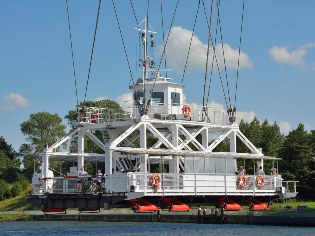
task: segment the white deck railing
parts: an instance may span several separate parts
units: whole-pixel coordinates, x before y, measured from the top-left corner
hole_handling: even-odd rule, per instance
[[[246,185],[241,187],[238,183],[238,176],[234,175],[221,175],[199,174],[160,174],[161,178],[158,188],[155,191],[151,181],[152,174],[128,173],[129,179],[129,188],[134,189],[135,192],[144,192],[145,195],[157,194],[168,195],[223,195],[275,195],[282,191],[282,180],[281,176],[269,176],[267,175],[263,176],[264,180],[264,183],[261,187],[257,186],[255,181],[257,176],[251,175],[246,175]]]
[[[171,120],[180,120],[203,121],[211,124],[220,125],[224,125],[228,124],[228,117],[226,111],[221,109],[214,109],[209,107],[191,106],[191,115],[185,118],[181,112],[181,106],[170,106],[170,108],[161,111],[161,107],[158,105],[151,105],[148,112],[148,116],[152,119]],[[127,111],[116,110],[114,109],[91,107],[79,107],[78,110],[78,121],[85,123],[105,123],[120,120],[133,119],[140,118],[139,107],[132,107],[126,108]]]
[[[152,173],[140,173],[130,172],[115,174],[106,177],[102,177],[102,183],[106,181],[109,188],[106,191],[103,187],[102,191],[111,192],[138,192],[143,193],[148,196],[153,195],[204,195],[247,195],[270,196],[284,194],[296,195],[296,187],[297,181],[283,181],[280,175],[273,176],[271,175],[264,175],[264,184],[261,186],[257,186],[256,181],[257,176],[253,175],[245,175],[246,183],[244,186],[240,186],[238,180],[238,176],[234,175],[188,174],[160,173],[161,181],[155,190],[151,181]],[[79,182],[83,178],[71,177],[51,177],[42,179],[42,184],[33,184],[32,189],[32,194],[37,195],[41,195],[45,192],[43,188],[45,180],[47,188],[46,192],[57,194],[78,194],[82,193],[82,187]],[[99,178],[95,177],[87,177],[88,180],[85,193],[95,193],[93,189]]]
[[[45,190],[44,191],[45,182],[47,187],[46,192],[57,194],[74,194],[89,193],[93,194],[99,191],[96,188],[97,184],[101,179],[101,183],[105,183],[105,177],[95,177],[89,176],[85,177],[67,176],[65,177],[52,177],[44,178],[41,180],[41,184],[33,184],[32,187],[32,194],[35,195],[40,195],[44,194]]]

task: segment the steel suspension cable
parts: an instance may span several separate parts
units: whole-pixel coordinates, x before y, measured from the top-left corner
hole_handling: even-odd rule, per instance
[[[226,96],[225,90],[223,85],[222,78],[218,61],[216,54],[216,48],[215,46],[217,42],[218,29],[219,25],[218,23],[218,19],[217,17],[217,22],[215,30],[215,34],[214,43],[213,40],[212,35],[210,35],[210,38],[213,49],[212,61],[211,70],[210,76],[207,96],[207,100],[205,105],[207,106],[209,101],[210,92],[213,75],[214,65],[215,62],[217,67],[217,68],[221,85],[225,101],[226,105],[227,106],[228,106]],[[204,6],[204,11],[206,19],[207,19],[207,17],[206,10]],[[213,6],[210,11],[212,16],[213,16]],[[212,22],[213,17],[210,18],[210,23],[212,24],[211,20]],[[207,20],[208,28],[210,27],[208,20]]]
[[[102,0],[99,0],[97,16],[96,21],[94,33],[93,40],[92,48],[91,53],[89,66],[88,73],[87,81],[85,90],[84,101],[84,103],[86,98],[88,86],[89,84],[91,68],[93,59],[94,51],[95,44],[97,31],[99,18],[100,13],[101,3]]]
[[[133,4],[132,0],[129,0],[133,13],[136,23],[137,27],[139,25],[137,16],[136,15],[135,9]],[[136,60],[134,61],[137,61],[138,58],[140,58],[140,47],[141,49],[140,42],[140,35],[139,38],[139,56],[137,56],[138,54],[138,49],[136,46]],[[136,63],[135,67],[136,75],[138,71],[138,68],[137,63]],[[129,86],[131,81],[131,79],[129,82]]]
[[[189,57],[192,41],[194,34],[194,32],[198,16],[199,12],[200,4],[200,0],[198,1],[198,5],[194,21],[194,23],[191,36],[190,41],[189,47],[188,50],[186,59],[185,63],[184,70],[181,81],[181,85],[183,82],[186,70]]]
[[[225,91],[222,79],[222,77],[219,65],[218,59],[216,55],[216,46],[218,33],[219,21],[218,16],[217,18],[217,22],[215,32],[215,40],[216,41],[212,42],[213,48],[213,58],[211,74],[211,79],[212,77],[214,62],[215,60],[217,68],[220,80],[221,87],[223,92],[224,98],[226,105],[227,108],[228,106],[228,105]],[[210,93],[210,85],[209,83],[209,88],[208,93],[207,102],[208,104],[208,100]],[[216,0],[218,1],[220,0]]]
[[[208,69],[209,56],[210,48],[210,43],[212,39],[211,38],[212,19],[213,5],[213,0],[212,0],[211,4],[210,19],[210,23],[209,25],[208,19],[205,8],[204,0],[202,0],[203,7],[208,27],[208,36],[207,49],[206,66],[205,76],[204,80],[203,95],[203,110],[202,117],[204,112],[205,106],[205,101],[206,87],[207,83]]]
[[[213,51],[211,67],[211,72],[209,78],[209,83],[207,95],[207,98],[205,106],[206,106],[207,108],[209,99],[211,88],[212,81],[213,75],[214,63],[215,59],[217,61],[216,55],[215,52],[215,46],[217,39],[217,32],[216,30],[215,41],[214,43],[213,41],[212,34],[210,34],[210,38],[212,46]],[[212,25],[213,13],[213,0],[212,0],[210,12],[210,25],[207,21],[208,27],[209,28],[213,28],[209,26]],[[204,6],[204,11],[206,18],[207,19],[207,16],[205,7]]]
[[[138,21],[135,11],[134,6],[132,0],[130,0],[130,3],[133,13],[136,23],[137,27],[138,25]]]
[[[115,15],[119,30],[123,46],[125,55],[127,62],[130,74],[130,79],[129,84],[130,84],[131,80],[134,85],[134,80],[132,74],[130,63],[128,57],[126,48],[122,32],[121,27],[119,21],[118,15],[114,1],[115,0],[112,0],[113,7],[114,9]]]
[[[77,86],[76,73],[75,66],[74,53],[72,39],[71,29],[70,20],[69,9],[68,4],[68,0],[65,0],[67,13],[68,25],[69,36],[70,40],[71,52],[72,58],[73,74],[74,78],[75,90],[77,106],[79,105],[78,92]]]
[[[161,0],[160,10],[161,14],[161,18],[162,32],[162,36],[164,42],[165,33],[164,30],[164,23],[163,10],[163,6],[162,1],[164,0]],[[164,64],[166,70],[167,61],[166,63],[166,56],[164,59]],[[167,70],[166,72],[166,78],[167,76]]]
[[[237,72],[236,81],[235,94],[234,107],[236,107],[237,96],[238,84],[239,73],[240,63],[240,56],[242,40],[243,24],[244,16],[245,4],[245,0],[243,2],[242,10],[241,25],[240,39],[239,42],[238,59],[238,63]]]
[[[168,33],[166,40],[163,47],[163,51],[159,62],[158,70],[160,69],[163,58],[165,55],[166,49],[166,45],[167,45],[170,34],[174,21],[178,6],[180,0],[177,0],[174,12],[172,18]]]
[[[178,6],[180,0],[177,0],[176,4],[172,18],[168,33],[166,40],[163,47],[163,51],[160,59],[158,67],[157,72],[159,72],[163,59],[163,58],[165,55],[166,50],[166,46],[168,42],[169,37],[174,21]],[[154,89],[156,83],[156,79],[153,84],[152,89],[151,88],[150,92],[151,94]]]
[[[220,32],[221,44],[223,57],[224,67],[226,83],[227,88],[228,98],[230,106],[231,108],[231,102],[229,89],[229,85],[227,75],[227,71],[225,55],[224,47],[223,42],[223,38],[221,22],[220,17],[220,0],[218,0],[217,3],[218,19]]]

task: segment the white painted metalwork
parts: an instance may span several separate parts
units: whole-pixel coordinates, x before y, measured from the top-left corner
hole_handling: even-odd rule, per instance
[[[86,161],[101,162],[105,165],[105,193],[126,193],[129,198],[143,196],[183,196],[187,195],[200,196],[279,196],[286,193],[282,183],[281,175],[273,176],[268,175],[264,176],[264,187],[258,188],[255,184],[256,175],[246,175],[247,185],[240,189],[237,182],[237,159],[254,160],[257,165],[263,166],[265,160],[278,160],[279,158],[264,156],[261,149],[254,146],[241,132],[237,123],[229,123],[227,112],[213,109],[209,107],[190,107],[191,114],[184,116],[182,109],[184,102],[184,85],[171,82],[170,78],[160,77],[157,70],[147,68],[147,56],[145,51],[143,67],[143,79],[130,87],[134,95],[134,106],[124,112],[111,109],[92,107],[81,107],[77,109],[78,117],[78,122],[73,130],[59,141],[50,147],[45,148],[42,154],[42,170],[41,177],[35,176],[33,186],[33,194],[43,194],[47,192],[60,193],[76,193],[74,185],[75,179],[53,176],[49,169],[50,161],[64,161],[75,162],[78,169],[84,166]],[[153,165],[162,178],[159,187],[155,192],[150,181]],[[101,153],[87,153],[84,145],[86,137],[102,149]],[[62,150],[65,143],[75,140],[77,144],[77,152],[70,152],[70,148]],[[237,140],[241,141],[248,149],[249,153],[238,153],[237,146]],[[219,152],[215,149],[225,141],[229,144],[230,151],[225,152]],[[100,131],[108,137],[102,140],[95,135],[95,131]],[[145,98],[141,105],[142,95],[151,100],[151,105]],[[292,193],[296,195],[296,182],[295,184]],[[147,27],[144,34],[148,34]],[[149,73],[154,75],[148,78]],[[139,32],[143,32],[138,28]]]

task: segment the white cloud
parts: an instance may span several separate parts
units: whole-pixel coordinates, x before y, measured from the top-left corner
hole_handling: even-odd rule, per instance
[[[131,93],[125,93],[119,96],[115,99],[117,102],[124,110],[129,111],[132,109],[133,105],[133,94]]]
[[[280,128],[281,133],[285,134],[285,135],[289,133],[292,129],[292,127],[290,123],[286,121],[281,121],[283,122],[279,122],[279,124],[278,124]]]
[[[249,123],[253,120],[256,115],[253,111],[245,112],[237,111],[236,118],[236,123],[238,123],[239,124],[242,119],[246,122]]]
[[[96,98],[95,101],[106,100],[108,100],[107,99],[116,101],[125,111],[132,111],[133,103],[133,94],[131,93],[125,93],[123,94],[118,96],[117,98],[113,99],[112,99],[102,96]]]
[[[312,125],[306,122],[303,122],[305,130],[313,130]]]
[[[218,116],[222,115],[223,113],[226,114],[226,108],[221,104],[214,101],[211,101],[208,105],[209,109],[210,119],[211,120],[218,118]],[[244,112],[240,111],[237,111],[236,114],[236,123],[238,123],[239,124],[242,119],[246,122],[249,123],[253,120],[256,115],[253,111]],[[193,111],[198,111],[199,116],[200,115],[202,110],[202,105],[195,103],[189,103],[191,104],[187,104],[192,108]],[[217,114],[215,115],[211,115],[212,113],[210,112],[214,112]]]
[[[278,63],[283,64],[287,64],[296,66],[300,66],[305,65],[305,58],[308,49],[313,48],[315,47],[315,42],[307,44],[306,44],[296,49],[292,50],[290,50],[286,47],[276,47],[278,46],[272,47],[269,51],[269,53],[272,59]]]
[[[191,37],[192,32],[179,26],[171,28],[171,31],[166,48],[166,56],[169,66],[178,72],[182,72],[184,69],[186,59]],[[190,51],[189,58],[187,65],[190,70],[205,70],[206,59],[207,55],[207,43],[204,44],[195,34],[193,38]],[[227,44],[223,44],[224,51],[227,68],[237,69],[238,53],[238,49],[234,49]],[[240,68],[250,68],[253,66],[251,61],[248,55],[241,51],[240,60]],[[221,43],[215,46],[216,55],[218,62],[220,68],[223,68],[223,52]],[[213,50],[211,47],[209,54],[209,65],[211,65],[213,54]],[[164,48],[160,48],[160,52],[162,52]],[[216,62],[214,65],[216,66]]]
[[[29,106],[29,104],[28,100],[21,95],[22,94],[16,93],[10,93],[4,97],[4,102],[0,105],[0,109],[3,110],[15,110],[21,108],[25,108]]]

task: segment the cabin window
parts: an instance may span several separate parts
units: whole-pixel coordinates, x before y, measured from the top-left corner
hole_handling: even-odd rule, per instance
[[[223,158],[216,158],[216,173],[220,173],[235,174],[235,161],[232,159],[226,159],[222,157]]]
[[[152,92],[151,99],[152,104],[159,105],[164,105],[164,92]]]
[[[135,95],[135,101],[138,101],[141,105],[143,103],[144,97],[144,92],[140,91],[136,91],[138,92],[135,92],[134,97]]]
[[[215,173],[215,158],[207,158],[206,156],[205,161],[205,173]]]
[[[193,157],[185,157],[185,173],[194,173],[194,161]]]
[[[236,163],[234,159],[228,159],[226,160],[227,168],[227,173],[230,174],[235,174],[235,163]]]
[[[194,160],[194,169],[195,171],[193,172],[198,173],[205,173],[204,161],[204,157],[195,157]]]
[[[171,93],[171,98],[172,106],[180,106],[180,93],[172,92]]]
[[[216,158],[216,166],[215,164],[216,168],[216,173],[224,174],[226,173],[225,164],[225,158]]]
[[[185,157],[185,173],[197,173],[218,174],[235,174],[235,160],[231,159],[220,158],[198,157]]]

